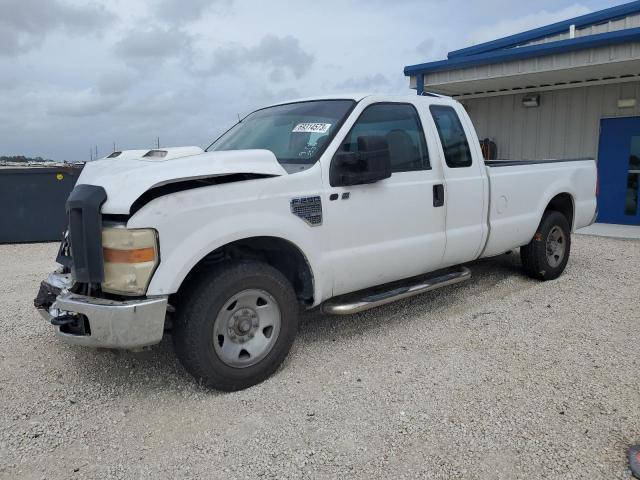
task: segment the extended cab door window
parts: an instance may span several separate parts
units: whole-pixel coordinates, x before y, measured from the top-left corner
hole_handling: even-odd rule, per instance
[[[385,139],[389,147],[392,172],[405,172],[430,169],[429,157],[422,126],[417,112],[414,106],[410,104],[392,103],[379,103],[367,107],[362,113],[343,142],[341,150],[347,152],[358,152],[358,137],[365,136],[377,136]]]
[[[470,167],[472,164],[472,158],[467,138],[462,125],[458,116],[454,109],[448,106],[432,105],[430,110],[438,131],[444,154],[446,165],[451,168],[459,168]]]
[[[446,246],[443,265],[452,265],[464,263],[477,257],[483,244],[487,220],[485,212],[486,200],[486,178],[483,163],[479,160],[481,154],[478,143],[475,144],[472,152],[468,139],[478,142],[468,118],[463,110],[447,105],[431,104],[430,111],[440,139],[445,188],[446,228]],[[472,153],[478,160],[473,161]]]

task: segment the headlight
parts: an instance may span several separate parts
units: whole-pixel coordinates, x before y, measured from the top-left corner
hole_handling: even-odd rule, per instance
[[[156,230],[151,229],[129,229],[117,228],[103,228],[102,235],[105,279],[101,289],[106,292],[128,295],[143,295],[146,291],[152,275],[159,262],[159,253]]]

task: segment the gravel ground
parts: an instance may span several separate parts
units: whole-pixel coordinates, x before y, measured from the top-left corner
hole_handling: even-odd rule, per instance
[[[151,351],[140,353],[96,351],[59,343],[31,305],[43,274],[54,268],[55,244],[0,245],[0,289],[2,293],[0,357],[0,478],[387,478],[498,479],[533,478],[629,479],[624,448],[640,439],[640,242],[576,236],[572,258],[565,275],[555,282],[539,283],[520,276],[517,254],[472,264],[474,278],[469,282],[350,317],[330,317],[315,313],[305,314],[294,350],[278,373],[263,384],[238,393],[224,394],[202,390],[180,367],[167,340]]]

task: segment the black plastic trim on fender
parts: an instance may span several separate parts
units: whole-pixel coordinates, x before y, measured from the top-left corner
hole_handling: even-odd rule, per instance
[[[104,279],[104,263],[102,245],[102,219],[100,210],[102,205],[107,200],[107,194],[103,187],[99,186],[81,184],[74,187],[66,203],[66,211],[68,218],[69,237],[68,238],[71,261],[70,266],[75,281],[82,283],[102,283]],[[65,257],[66,264],[69,265],[69,258]],[[58,256],[62,255],[63,248]]]

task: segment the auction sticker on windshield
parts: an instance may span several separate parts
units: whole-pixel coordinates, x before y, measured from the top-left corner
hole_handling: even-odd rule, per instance
[[[331,126],[331,124],[325,123],[298,123],[291,132],[296,133],[327,133]]]

